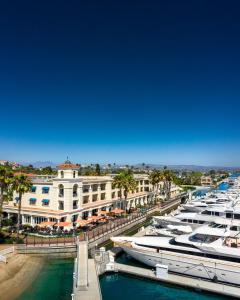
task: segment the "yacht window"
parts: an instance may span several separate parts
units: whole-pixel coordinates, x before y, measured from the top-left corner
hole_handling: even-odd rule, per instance
[[[231,225],[230,230],[234,231],[238,231],[238,227],[236,226],[232,226]]]
[[[215,216],[219,216],[220,215],[219,212],[215,212]]]
[[[240,214],[234,214],[234,219],[240,219]]]
[[[207,211],[203,211],[202,214],[209,215],[211,215],[211,212],[206,210]]]
[[[226,218],[232,218],[233,217],[233,213],[226,213]]]
[[[219,240],[219,236],[210,235],[200,234],[195,234],[189,237],[190,242],[191,241],[194,242],[207,243],[211,243],[217,240],[218,238]]]

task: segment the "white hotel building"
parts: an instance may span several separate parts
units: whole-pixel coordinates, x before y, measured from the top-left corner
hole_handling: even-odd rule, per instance
[[[22,200],[22,223],[27,224],[36,225],[46,221],[60,222],[65,221],[69,222],[88,218],[93,215],[97,215],[99,211],[104,210],[108,211],[116,207],[120,207],[123,199],[120,198],[121,193],[119,189],[113,187],[113,176],[79,176],[78,173],[79,166],[72,164],[69,160],[58,166],[58,173],[57,177],[51,176],[46,176],[38,175],[31,177],[33,184],[31,191],[23,195]],[[152,187],[149,181],[147,173],[133,176],[139,185],[134,193],[129,193],[127,201],[127,208],[134,207],[146,204],[153,200]],[[13,200],[4,205],[3,211],[10,216],[17,215],[18,207],[17,203],[18,199],[18,195],[14,194]],[[172,192],[172,197],[178,194],[180,188],[173,187]]]

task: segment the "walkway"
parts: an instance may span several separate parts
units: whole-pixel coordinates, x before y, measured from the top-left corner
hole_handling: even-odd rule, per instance
[[[195,289],[198,290],[203,290],[205,291],[223,295],[228,296],[239,298],[240,292],[240,288],[234,286],[228,285],[221,283],[216,283],[198,278],[188,277],[181,275],[177,275],[169,273],[167,274],[166,278],[160,278],[156,276],[155,272],[149,269],[143,268],[127,265],[116,263],[114,263],[115,271],[121,272],[136,276],[141,277],[172,284]]]
[[[95,263],[94,259],[88,259],[88,246],[87,242],[80,242],[78,245],[77,257],[75,261],[75,270],[73,288],[72,300],[102,300],[98,276],[96,270]]]

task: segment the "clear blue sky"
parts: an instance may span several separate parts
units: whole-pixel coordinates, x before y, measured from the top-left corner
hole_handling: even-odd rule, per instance
[[[240,166],[240,15],[240,1],[181,1],[177,0],[173,1],[77,1],[19,1],[0,1],[0,97],[1,101],[0,158],[21,161],[33,161],[40,160],[63,161],[68,154],[72,160],[78,162],[99,162],[191,164]]]

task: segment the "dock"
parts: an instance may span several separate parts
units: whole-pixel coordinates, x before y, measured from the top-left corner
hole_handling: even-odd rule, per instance
[[[100,300],[102,299],[98,276],[96,268],[95,260],[88,258],[88,242],[79,242],[77,246],[77,257],[75,260],[73,282],[73,287],[72,300]]]
[[[240,299],[240,288],[233,286],[221,283],[217,283],[210,281],[204,280],[200,278],[196,278],[179,275],[168,273],[166,277],[159,278],[156,274],[155,270],[127,265],[124,264],[114,263],[114,271],[131,275],[138,277],[144,278],[169,284],[178,285],[187,288],[193,289],[199,291],[203,291],[231,297]]]

